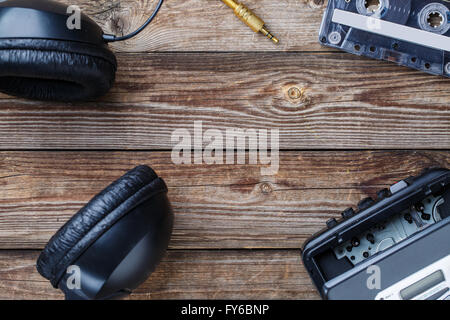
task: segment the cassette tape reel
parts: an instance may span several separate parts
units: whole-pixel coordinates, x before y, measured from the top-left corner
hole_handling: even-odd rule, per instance
[[[324,45],[343,50],[351,53],[376,59],[385,60],[433,74],[450,77],[450,0],[439,1],[433,0],[329,0],[328,6],[323,19],[320,31],[320,42]]]

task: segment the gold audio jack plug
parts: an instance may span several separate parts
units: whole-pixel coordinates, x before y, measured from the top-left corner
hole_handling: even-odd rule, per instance
[[[224,3],[234,10],[235,15],[242,21],[250,27],[256,33],[260,32],[271,40],[277,45],[280,41],[267,29],[263,20],[256,15],[247,7],[243,4],[238,3],[233,0],[222,0]]]

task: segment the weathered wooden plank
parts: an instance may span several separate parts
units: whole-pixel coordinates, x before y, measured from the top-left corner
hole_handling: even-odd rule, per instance
[[[166,0],[159,14],[152,24],[134,39],[112,45],[115,50],[129,52],[156,51],[255,51],[259,50],[268,51],[305,51],[326,50],[319,45],[318,34],[323,12],[327,2],[323,0],[283,0],[279,1],[265,0],[248,0],[242,1],[263,19],[268,26],[281,40],[280,44],[276,46],[261,35],[256,34],[234,16],[233,12],[219,0],[200,1],[196,0]],[[102,26],[105,32],[120,35],[127,34],[141,26],[152,12],[157,0],[103,0],[99,1],[83,0],[63,0],[69,5],[78,4],[82,10]]]
[[[3,95],[0,101],[0,149],[140,149],[148,150],[173,148],[171,136],[175,129],[187,129],[193,134],[194,121],[202,121],[204,130],[217,129],[224,131],[230,127],[245,129],[280,129],[280,149],[448,149],[450,145],[450,82],[446,79],[425,74],[389,64],[339,53],[296,54],[292,53],[156,53],[152,54],[121,54],[117,83],[111,93],[98,102],[78,104],[44,103],[17,99]]]
[[[94,195],[129,169],[138,164],[149,164],[166,180],[169,187],[169,195],[175,210],[175,227],[170,247],[175,249],[232,248],[299,248],[310,235],[322,228],[327,219],[339,216],[340,212],[368,195],[374,195],[377,190],[431,166],[450,167],[450,151],[412,151],[366,152],[355,151],[351,152],[281,152],[279,172],[273,176],[261,176],[261,165],[172,165],[169,152],[0,152],[0,249],[41,249],[54,232]]]
[[[301,262],[299,250],[292,250],[278,251],[274,250],[252,251],[248,250],[238,251],[227,250],[223,251],[169,251],[167,255],[152,276],[128,298],[133,299],[317,299],[318,296]],[[63,297],[59,290],[53,289],[48,281],[40,276],[35,269],[35,262],[40,252],[34,251],[0,251],[0,299],[62,299]]]

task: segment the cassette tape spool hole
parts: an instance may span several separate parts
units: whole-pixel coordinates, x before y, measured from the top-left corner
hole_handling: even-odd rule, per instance
[[[380,9],[381,5],[381,4],[380,0],[366,0],[365,3],[365,5],[367,12],[371,12],[374,13]]]
[[[437,28],[441,26],[444,22],[444,18],[440,12],[430,12],[427,16],[427,21],[428,25],[434,28]]]
[[[418,16],[420,28],[423,30],[440,34],[444,34],[449,31],[450,27],[448,12],[448,7],[440,3],[431,3],[423,7]]]
[[[384,10],[384,9],[389,7],[389,0],[357,0],[356,5],[358,12],[363,15],[381,15]]]

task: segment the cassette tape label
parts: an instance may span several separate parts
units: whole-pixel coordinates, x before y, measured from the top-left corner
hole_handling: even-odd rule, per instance
[[[351,53],[389,61],[430,73],[450,77],[450,2],[446,1],[400,0],[330,0],[324,16],[320,32],[320,41],[325,45],[343,50]]]

